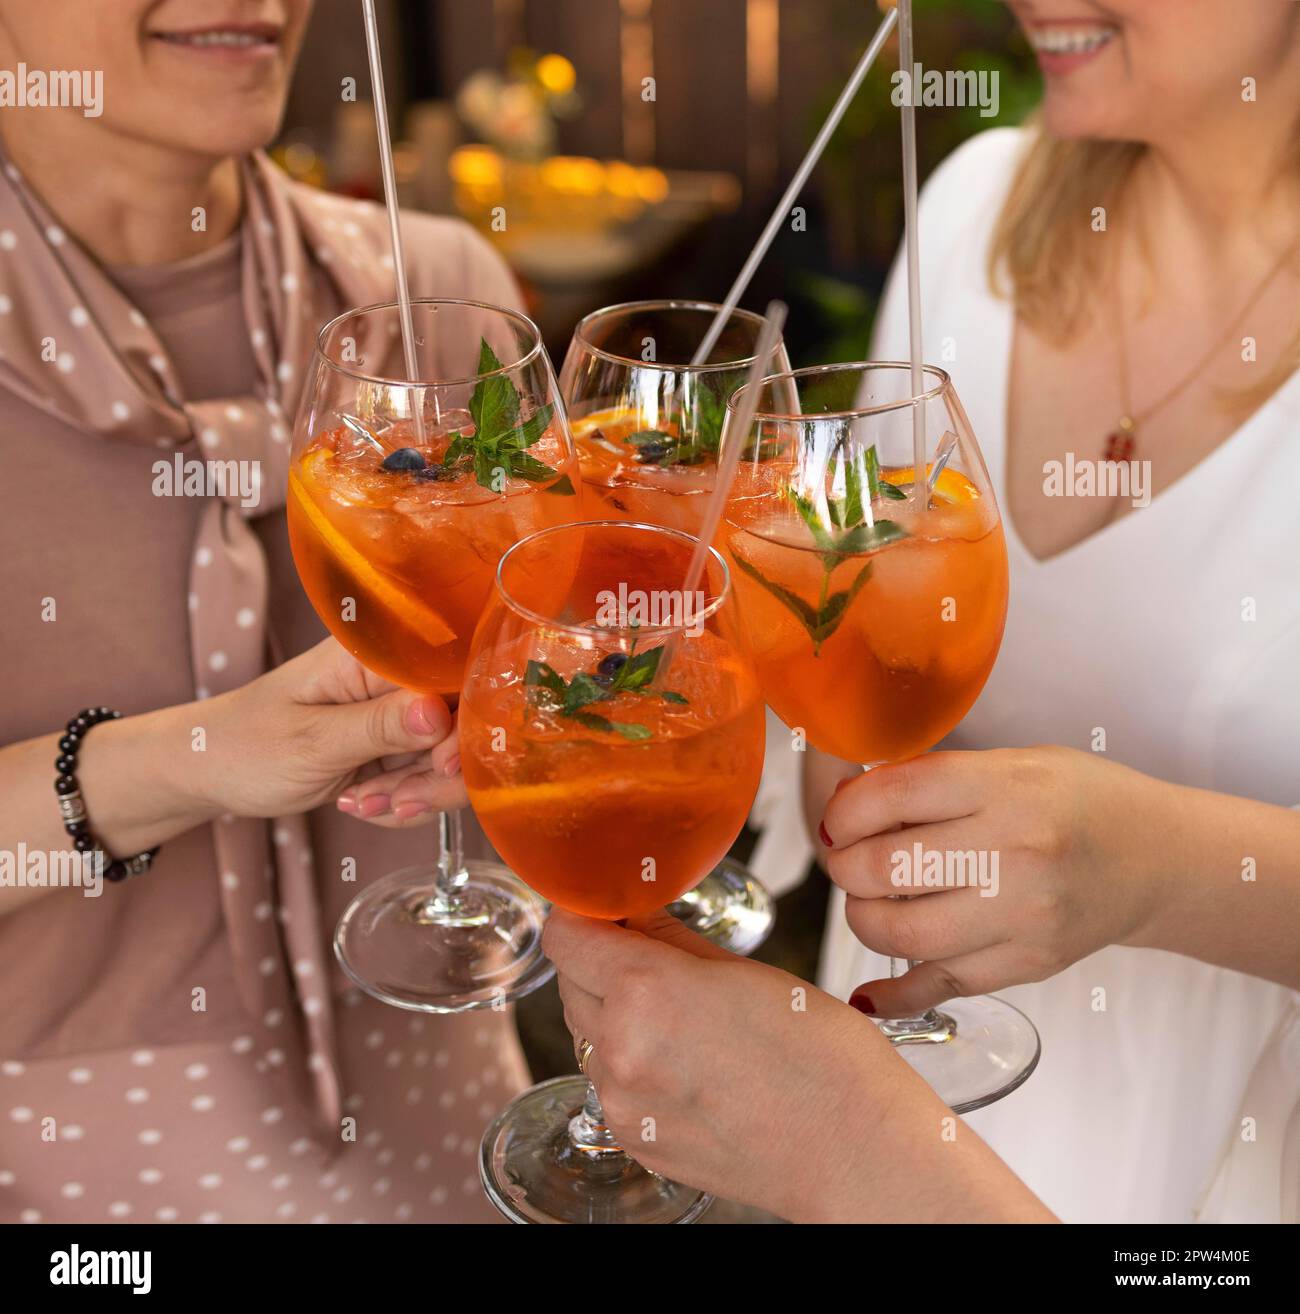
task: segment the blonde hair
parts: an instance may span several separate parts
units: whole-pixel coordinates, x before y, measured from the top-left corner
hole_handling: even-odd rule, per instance
[[[1019,318],[1057,345],[1068,342],[1088,323],[1111,256],[1111,244],[1096,241],[1091,222],[1094,207],[1103,206],[1112,220],[1121,205],[1131,174],[1148,149],[1143,143],[1055,138],[1045,133],[1036,114],[1029,121],[1032,138],[1022,157],[993,231],[986,273],[994,294],[1013,300]],[[1300,327],[1273,369],[1249,388],[1232,392],[1231,403],[1250,409],[1262,403],[1300,367]],[[1300,166],[1299,151],[1292,158]]]

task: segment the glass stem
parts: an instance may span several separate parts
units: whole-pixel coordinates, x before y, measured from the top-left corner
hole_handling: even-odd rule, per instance
[[[570,1120],[568,1132],[570,1145],[573,1151],[590,1158],[602,1160],[617,1156],[621,1159],[627,1157],[605,1120],[603,1110],[593,1084],[588,1080],[583,1109]]]
[[[434,885],[431,893],[417,901],[410,909],[411,916],[419,923],[456,927],[484,925],[491,919],[491,912],[482,896],[464,888],[469,880],[469,873],[464,861],[462,820],[459,811],[441,812],[438,817],[438,842]]]
[[[920,1014],[908,1017],[881,1020],[880,1029],[895,1043],[914,1041],[943,1042],[955,1034],[956,1026],[952,1019],[934,1009],[929,1009]],[[890,975],[893,980],[903,975],[910,968],[918,965],[917,961],[890,957]]]

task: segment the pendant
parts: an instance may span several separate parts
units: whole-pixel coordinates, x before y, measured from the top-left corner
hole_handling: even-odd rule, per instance
[[[1108,435],[1105,445],[1104,460],[1114,462],[1128,462],[1131,458],[1136,444],[1136,424],[1130,416],[1125,415],[1120,418],[1117,430]]]

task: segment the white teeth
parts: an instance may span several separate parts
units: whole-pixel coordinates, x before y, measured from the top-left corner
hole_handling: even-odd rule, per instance
[[[1036,50],[1046,53],[1059,54],[1087,53],[1097,49],[1109,42],[1116,34],[1114,30],[1080,29],[1058,29],[1037,29],[1031,32],[1029,38],[1031,46]]]
[[[247,33],[235,32],[208,32],[191,34],[163,34],[163,39],[174,44],[201,46],[249,47],[268,43],[266,38]]]

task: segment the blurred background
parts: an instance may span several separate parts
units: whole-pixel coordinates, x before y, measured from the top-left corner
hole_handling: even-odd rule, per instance
[[[577,319],[603,305],[651,296],[720,300],[881,19],[874,0],[378,0],[400,193],[405,207],[462,216],[486,235],[511,265],[558,368]],[[760,309],[777,294],[790,304],[786,343],[795,366],[867,356],[874,306],[903,231],[899,116],[889,97],[898,48],[892,42],[874,67],[801,199],[802,221],[785,227],[742,303]],[[379,198],[381,187],[361,16],[357,0],[317,0],[276,157],[291,175],[352,196]],[[997,71],[1000,113],[983,118],[978,108],[924,107],[918,114],[921,179],[970,134],[1020,121],[1038,99],[1039,81],[1031,53],[1000,0],[915,0],[917,55],[924,68]],[[829,888],[816,867],[778,902],[777,930],[756,956],[809,980],[815,977]],[[553,984],[522,1002],[519,1029],[537,1079],[576,1069]],[[734,854],[746,861],[757,837],[747,831]]]
[[[498,246],[518,277],[558,367],[576,319],[601,305],[653,295],[720,300],[880,20],[874,0],[379,0],[390,115],[404,205],[466,217]],[[795,366],[866,355],[873,307],[902,231],[898,112],[889,99],[898,50],[892,44],[877,62],[803,196],[806,229],[783,231],[743,303],[760,308],[777,293],[791,305],[787,341]],[[380,196],[379,171],[359,3],[354,0],[317,0],[276,157],[293,175],[351,195]],[[917,56],[926,68],[998,71],[1001,112],[983,119],[977,107],[922,109],[918,129],[922,178],[964,138],[987,127],[1017,123],[1037,99],[1039,83],[1031,54],[1000,0],[915,0]]]

